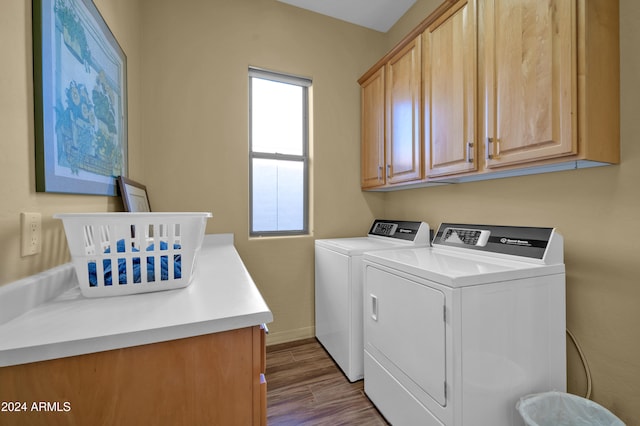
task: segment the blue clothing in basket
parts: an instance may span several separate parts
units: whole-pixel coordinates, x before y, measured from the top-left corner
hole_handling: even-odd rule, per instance
[[[169,255],[160,255],[160,271],[161,275],[160,279],[164,281],[169,279]],[[105,286],[109,286],[113,284],[111,260],[103,259],[104,278]],[[126,259],[120,258],[118,261],[118,284],[127,284],[126,269]],[[155,258],[159,256],[147,256],[147,282],[155,281]],[[134,283],[141,283],[140,257],[132,258],[133,274],[133,279]],[[89,280],[90,286],[98,286],[96,262],[89,262],[88,266]],[[174,254],[174,278],[177,279],[181,278],[181,254]],[[120,253],[125,253],[125,241],[122,239],[117,241],[116,251]],[[165,242],[161,240],[160,245],[160,251],[167,250],[169,245]],[[150,244],[145,251],[154,251],[154,244]],[[173,249],[181,249],[181,244],[174,243]],[[139,252],[139,249],[134,247],[131,252]],[[110,253],[110,248],[105,249],[105,253]]]

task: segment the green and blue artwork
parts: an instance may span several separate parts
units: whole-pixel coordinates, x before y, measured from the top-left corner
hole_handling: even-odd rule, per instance
[[[34,0],[34,79],[36,139],[36,191],[53,192],[116,195],[116,176],[126,175],[127,130],[126,97],[126,57],[91,0]]]

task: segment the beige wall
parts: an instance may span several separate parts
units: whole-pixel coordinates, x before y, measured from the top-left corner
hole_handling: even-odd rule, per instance
[[[144,151],[148,155],[144,174],[154,210],[202,210],[214,212],[207,228],[208,233],[233,232],[238,251],[274,314],[268,342],[272,343],[314,336],[313,238],[365,234],[377,210],[381,212],[383,195],[361,193],[359,186],[359,113],[360,95],[357,78],[384,53],[384,35],[271,0],[143,0],[142,38]],[[249,65],[313,78],[313,91],[311,229],[311,237],[249,239],[248,234],[248,71]]]
[[[440,3],[433,0],[419,0],[389,33],[381,34],[269,0],[94,0],[128,56],[129,78],[129,147],[130,177],[147,183],[153,207],[158,210],[206,210],[214,213],[206,232],[234,232],[238,250],[274,314],[269,343],[313,336],[313,238],[363,235],[374,216],[427,220],[434,226],[443,221],[556,226],[565,237],[567,273],[567,324],[578,338],[589,361],[593,376],[593,398],[618,414],[628,425],[637,425],[640,414],[640,342],[636,328],[640,323],[636,302],[640,297],[637,275],[640,205],[636,183],[640,180],[640,148],[636,141],[640,125],[634,114],[640,109],[639,90],[640,60],[635,47],[640,44],[640,6],[633,0],[621,0],[622,165],[618,166],[382,194],[359,192],[359,89],[355,80]],[[64,211],[110,211],[122,209],[118,198],[35,193],[31,45],[31,1],[0,1],[0,55],[4,58],[0,79],[0,121],[2,154],[0,158],[0,285],[68,261],[61,227],[50,215]],[[312,149],[312,236],[283,239],[248,239],[247,84],[246,69],[251,65],[312,77],[314,81],[314,119]],[[44,254],[23,258],[19,256],[19,212],[42,211],[44,230]],[[584,393],[584,373],[574,350],[569,344],[568,375],[570,392]]]
[[[384,51],[384,35],[270,0],[175,1],[171,0],[96,0],[97,6],[128,56],[129,146],[129,176],[147,184],[154,210],[213,211],[206,233],[234,232],[237,248],[275,315],[269,342],[313,336],[313,238],[363,234],[382,206],[383,194],[362,194],[359,189],[359,89],[356,80]],[[3,131],[0,175],[7,184],[0,186],[0,242],[0,286],[69,260],[61,224],[50,216],[59,211],[119,211],[122,207],[119,198],[35,193],[31,27],[31,2],[25,0],[0,3],[0,53],[7,59],[0,75],[0,127]],[[312,236],[284,239],[248,239],[248,208],[247,69],[250,65],[307,76],[314,79],[312,154]],[[20,258],[19,223],[23,210],[43,213],[43,252],[39,255]]]
[[[621,68],[621,164],[617,166],[447,186],[395,192],[388,194],[385,200],[385,216],[406,219],[422,219],[436,226],[442,222],[481,223],[556,227],[564,237],[567,278],[567,324],[580,343],[590,366],[593,379],[593,399],[612,410],[629,425],[640,425],[640,308],[640,283],[638,271],[640,262],[640,199],[638,185],[640,181],[640,121],[636,118],[640,107],[639,89],[640,59],[636,49],[640,42],[640,4],[633,0],[620,0]],[[581,395],[586,392],[585,374],[575,348],[568,342],[568,391]],[[391,31],[397,41],[422,19],[405,15],[407,26],[402,28],[403,20]],[[433,10],[433,0],[419,0],[409,14]]]
[[[35,193],[35,175],[34,154],[31,12],[31,1],[27,0],[0,1],[0,55],[3,59],[0,74],[0,145],[1,149],[0,162],[0,278],[1,285],[49,268],[69,260],[64,235],[59,221],[51,218],[52,213],[70,211],[111,211],[123,208],[120,200],[112,197]],[[129,137],[132,141],[129,156],[133,176],[140,165],[139,150],[136,143],[140,138],[140,94],[139,76],[140,62],[138,24],[139,18],[138,5],[127,0],[94,0],[97,6],[108,23],[128,57],[129,85]],[[43,224],[43,249],[41,254],[27,257],[20,257],[20,212],[41,212]]]

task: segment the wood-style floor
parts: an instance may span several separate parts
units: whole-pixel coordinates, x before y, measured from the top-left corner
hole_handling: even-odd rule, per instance
[[[383,426],[388,424],[365,395],[362,380],[351,384],[318,341],[314,338],[267,347],[267,413],[269,426],[330,425],[350,425]]]

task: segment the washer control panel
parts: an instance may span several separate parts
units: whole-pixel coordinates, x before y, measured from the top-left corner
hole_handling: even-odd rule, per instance
[[[426,222],[412,221],[406,221],[386,220],[376,219],[370,229],[368,235],[379,238],[389,238],[397,240],[402,240],[416,244],[425,245],[429,245],[431,238],[429,226]]]
[[[370,233],[381,236],[393,236],[398,228],[398,223],[380,222],[375,222],[372,230]]]

